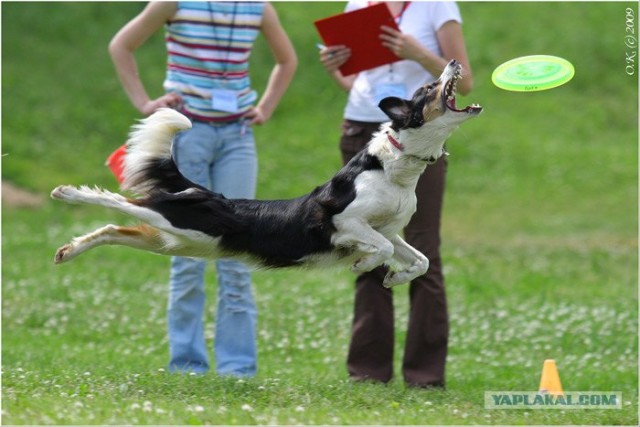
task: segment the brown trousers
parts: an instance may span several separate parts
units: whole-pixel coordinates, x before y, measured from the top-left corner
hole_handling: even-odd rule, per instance
[[[445,186],[446,160],[442,158],[434,164],[429,166],[419,180],[416,188],[417,200],[417,210],[404,231],[405,240],[428,257],[431,266],[426,274],[413,280],[409,286],[410,309],[402,369],[404,380],[409,386],[422,387],[444,387],[449,327],[443,274],[439,250],[440,242],[440,220]],[[381,286],[387,267],[381,267],[361,275],[356,280],[355,301],[352,334],[347,361],[348,375],[357,380],[390,381],[393,375],[394,338],[394,315],[392,291]],[[343,131],[340,143],[341,153],[345,164],[370,141],[372,134],[379,129],[379,123],[365,123],[346,120],[343,124]],[[395,289],[401,290],[403,285]]]

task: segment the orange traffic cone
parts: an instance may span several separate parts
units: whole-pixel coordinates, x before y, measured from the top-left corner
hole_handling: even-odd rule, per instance
[[[559,374],[556,365],[555,360],[551,359],[547,359],[544,363],[539,387],[539,393],[547,393],[556,396],[564,396],[564,394],[560,380]]]

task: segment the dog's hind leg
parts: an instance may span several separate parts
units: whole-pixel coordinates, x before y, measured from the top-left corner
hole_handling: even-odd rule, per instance
[[[171,233],[176,233],[177,230],[159,213],[143,206],[139,206],[135,204],[135,200],[130,200],[119,194],[96,188],[95,190],[85,186],[79,188],[71,186],[65,185],[54,189],[51,194],[51,198],[74,204],[88,204],[101,206],[119,211],[132,216],[152,226]]]
[[[165,245],[160,231],[152,227],[146,225],[142,225],[135,227],[124,227],[113,225],[107,225],[83,236],[75,238],[69,243],[59,248],[56,252],[54,262],[58,264],[66,262],[91,249],[103,245],[122,245],[158,253],[164,253]]]
[[[402,265],[408,266],[404,270],[398,271],[394,271],[390,270],[383,281],[383,286],[389,288],[404,283],[408,282],[426,273],[429,267],[429,260],[420,252],[408,244],[399,236],[396,236],[390,240],[394,247],[393,259]]]
[[[88,186],[83,186],[79,188],[68,185],[62,185],[55,188],[51,193],[51,198],[58,200],[64,201],[71,204],[93,204],[111,208],[118,209],[119,205],[128,201],[127,198],[119,194],[96,188],[91,190]]]

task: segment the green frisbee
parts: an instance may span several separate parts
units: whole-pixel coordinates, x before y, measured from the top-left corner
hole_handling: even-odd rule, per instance
[[[522,92],[539,91],[555,88],[566,83],[572,79],[575,73],[574,67],[570,62],[560,57],[545,55],[531,55],[513,59],[502,64],[495,69],[492,75],[492,82],[498,87],[505,90]]]

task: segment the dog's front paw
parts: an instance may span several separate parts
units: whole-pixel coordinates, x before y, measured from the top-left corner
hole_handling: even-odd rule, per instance
[[[366,255],[365,255],[355,261],[350,270],[356,274],[368,272],[379,266],[384,264],[390,260],[393,255],[394,251],[393,245],[389,242],[385,242],[386,244],[375,247],[366,247]]]
[[[393,287],[404,283],[403,279],[398,275],[398,273],[393,271],[389,271],[385,277],[382,284],[385,288],[391,288]]]
[[[383,287],[390,288],[394,286],[409,282],[427,272],[429,267],[429,262],[427,258],[424,258],[417,261],[407,269],[402,271],[389,271],[383,281]]]
[[[364,263],[362,258],[358,260],[350,267],[350,271],[356,274],[359,274],[364,273],[369,271],[374,268],[369,268],[369,264],[368,266],[365,262]]]
[[[384,260],[377,259],[369,257],[363,257],[355,262],[350,269],[353,273],[358,274],[366,273],[371,271],[377,267],[384,264]]]

